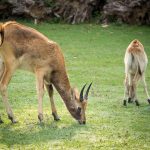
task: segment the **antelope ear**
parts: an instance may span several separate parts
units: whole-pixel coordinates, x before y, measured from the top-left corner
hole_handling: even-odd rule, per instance
[[[76,88],[74,88],[75,98],[79,100],[80,95],[78,89]]]
[[[79,100],[79,94],[80,96],[78,89],[77,88],[73,88],[71,89],[72,95],[74,98]]]

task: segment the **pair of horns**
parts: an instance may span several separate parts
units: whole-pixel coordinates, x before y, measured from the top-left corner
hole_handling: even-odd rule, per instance
[[[86,84],[84,85],[80,93],[80,99],[81,103],[83,100],[87,100],[88,98],[88,94],[92,84],[92,82],[91,82],[87,89],[87,90],[84,96],[83,95],[84,90],[86,86]]]

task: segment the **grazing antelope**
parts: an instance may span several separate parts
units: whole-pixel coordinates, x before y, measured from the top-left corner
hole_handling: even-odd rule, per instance
[[[4,71],[1,79],[0,86],[0,90],[2,97],[3,102],[4,102],[9,119],[14,123],[16,122],[14,115],[8,101],[7,87],[12,76],[16,69],[22,69],[27,70],[35,74],[36,78],[36,83],[38,98],[38,118],[41,122],[43,119],[42,101],[44,93],[44,84],[47,89],[49,96],[52,110],[52,114],[55,120],[59,120],[53,98],[53,86],[54,86],[62,98],[68,110],[73,117],[81,124],[85,124],[86,122],[85,110],[86,110],[88,95],[92,82],[89,86],[84,96],[83,97],[83,93],[85,88],[85,84],[82,89],[80,95],[76,88],[71,88],[69,80],[66,71],[64,59],[63,55],[59,46],[54,42],[50,40],[42,34],[35,30],[29,27],[20,24],[16,22],[7,22],[0,25],[0,34],[1,32],[0,41],[0,54],[4,62]]]
[[[143,45],[139,42],[141,41],[134,39],[129,45],[126,51],[124,60],[125,66],[125,85],[124,102],[125,107],[127,105],[126,102],[127,98],[128,99],[128,103],[135,101],[136,105],[139,106],[139,102],[138,102],[136,90],[137,84],[140,79],[142,80],[144,85],[144,89],[146,93],[148,98],[148,102],[150,103],[150,98],[148,92],[146,83],[145,78],[145,72],[147,65],[148,61],[146,53],[145,53]]]

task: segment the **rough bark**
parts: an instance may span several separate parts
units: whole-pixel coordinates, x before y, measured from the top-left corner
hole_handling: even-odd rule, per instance
[[[8,18],[22,16],[20,17],[26,18],[30,18],[28,17],[39,20],[46,18],[46,17],[51,14],[51,8],[46,6],[43,0],[2,0],[5,2],[0,2],[0,13],[1,11],[0,15],[2,16],[3,14],[3,18]],[[10,14],[5,17],[5,14],[8,14],[8,11],[9,13]]]
[[[65,21],[72,24],[86,22],[84,21],[89,21],[91,19],[92,15],[92,13],[98,2],[97,0],[85,0],[87,1],[83,0],[57,0],[56,4],[53,10],[56,17],[60,17],[61,18]]]
[[[17,17],[19,16],[23,18],[33,18],[35,21],[35,23],[41,20],[53,19],[58,18],[58,20],[62,20],[68,23],[73,24],[74,24],[91,21],[93,17],[98,16],[103,23],[107,23],[112,21],[116,21],[123,22],[131,24],[150,24],[150,0],[1,0],[0,3],[0,17],[3,19]]]
[[[131,24],[150,24],[150,1],[148,0],[108,0],[106,5],[104,6],[103,17],[103,21],[106,22],[110,21],[112,19],[118,20],[120,22],[125,22]]]

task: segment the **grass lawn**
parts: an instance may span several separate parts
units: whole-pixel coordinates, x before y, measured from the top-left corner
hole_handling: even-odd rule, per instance
[[[107,150],[111,149],[118,150],[123,149],[128,150],[132,149],[147,150],[150,148],[150,105],[148,105],[144,91],[141,83],[139,83],[138,92],[140,107],[135,106],[135,104],[129,104],[125,109],[122,105],[124,90],[123,82],[124,78],[124,65],[123,60],[126,48],[132,39],[138,38],[142,42],[149,59],[150,59],[150,27],[146,26],[133,26],[123,25],[121,26],[111,25],[107,28],[103,28],[99,25],[91,24],[76,25],[56,24],[51,24],[43,23],[35,27],[32,23],[22,22],[25,24],[38,30],[51,39],[57,42],[61,47],[64,54],[69,78],[72,86],[77,86],[80,90],[84,84],[93,81],[93,83],[89,97],[89,102],[86,114],[87,118],[87,125],[80,125],[71,117],[62,100],[56,91],[54,95],[59,116],[61,117],[61,121],[57,122],[53,121],[50,105],[47,93],[46,92],[43,101],[44,119],[44,123],[40,125],[37,118],[37,98],[35,86],[35,79],[33,74],[23,71],[17,71],[14,75],[9,85],[9,99],[15,115],[19,122],[16,124],[12,124],[8,119],[1,99],[0,102],[0,111],[4,124],[0,124],[0,149],[21,149],[52,150],[56,149],[65,150],[75,150],[102,149]],[[146,76],[147,85],[150,85],[150,65],[148,65]]]

